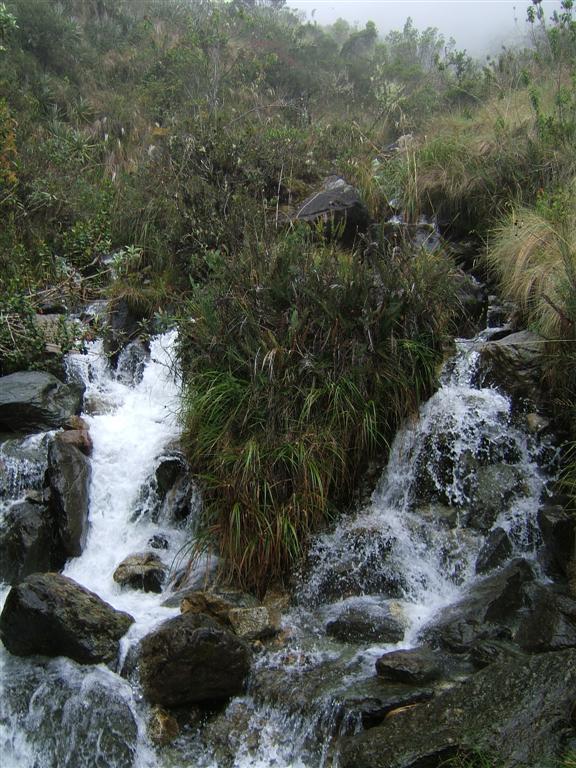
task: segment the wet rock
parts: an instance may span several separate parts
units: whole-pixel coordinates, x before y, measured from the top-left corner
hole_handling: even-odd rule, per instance
[[[48,503],[58,529],[58,538],[64,557],[77,557],[81,555],[86,542],[88,527],[89,486],[91,474],[91,466],[85,455],[73,445],[60,441],[54,441],[50,446],[48,453],[48,468],[46,474],[46,481],[48,492]]]
[[[467,337],[474,336],[479,325],[486,313],[488,292],[485,285],[477,280],[474,276],[460,269],[456,276],[458,306],[456,315],[457,331],[459,336]]]
[[[0,529],[0,579],[10,584],[16,583],[31,573],[56,570],[64,566],[65,559],[61,557],[54,545],[55,531],[54,521],[46,507],[40,503],[34,503],[27,500],[13,504],[5,514]]]
[[[321,188],[307,198],[299,207],[292,220],[313,223],[322,222],[329,233],[342,232],[345,239],[353,239],[357,233],[366,230],[370,222],[370,217],[367,209],[360,197],[358,190],[339,176],[331,176],[326,178]]]
[[[158,549],[167,550],[169,547],[169,542],[166,536],[162,534],[155,534],[148,540],[148,546],[154,549]]]
[[[234,609],[253,609],[259,607],[256,598],[239,590],[230,589],[226,590],[203,591],[199,590],[189,590],[179,595],[181,613],[201,613],[210,616],[226,625],[230,624],[230,612]]]
[[[337,619],[327,622],[326,629],[327,634],[339,640],[346,642],[372,642],[389,643],[398,642],[404,638],[405,627],[403,621],[392,613],[388,607],[371,604],[346,607]]]
[[[341,752],[341,768],[399,768],[436,767],[460,749],[464,754],[478,751],[498,755],[498,764],[505,768],[542,765],[558,757],[569,739],[575,736],[574,724],[571,720],[576,686],[576,650],[534,656],[489,666],[459,685],[420,706],[407,710],[396,717],[386,719],[382,725],[344,740]]]
[[[568,596],[558,593],[547,587],[539,585],[533,585],[529,591],[529,595],[531,603],[530,609],[521,622],[515,638],[520,647],[529,652],[535,652],[554,651],[576,647],[576,601]]]
[[[34,491],[41,491],[48,460],[48,449],[52,439],[49,434],[31,436],[23,438],[11,438],[3,441],[0,445],[0,499],[12,500],[21,498],[27,493]]]
[[[547,429],[550,425],[550,420],[536,413],[529,413],[526,417],[526,422],[529,432],[533,434],[537,434],[542,432]]]
[[[437,654],[431,649],[423,647],[406,650],[398,650],[383,655],[376,662],[376,673],[384,680],[395,682],[420,685],[436,680],[442,675],[443,667]]]
[[[82,664],[93,664],[115,660],[118,652],[119,641],[134,621],[129,614],[117,611],[93,593],[79,585],[71,579],[55,573],[32,574],[10,590],[0,618],[0,636],[9,652],[19,656],[39,654],[50,656],[67,656]]]
[[[241,693],[250,667],[250,652],[246,643],[222,627],[217,621],[203,614],[187,613],[165,622],[155,631],[144,638],[141,643],[139,668],[144,694],[151,702],[168,707],[222,700]]]
[[[140,333],[141,329],[140,327],[142,316],[134,311],[125,298],[119,298],[108,304],[107,326],[104,341],[105,349],[115,367],[120,353],[125,346]]]
[[[89,431],[89,424],[85,419],[78,415],[72,415],[63,423],[62,427],[66,430],[74,430]]]
[[[90,456],[92,454],[93,446],[89,431],[83,429],[73,430],[69,429],[59,433],[55,436],[55,440],[60,443],[73,446],[86,456]]]
[[[434,695],[434,689],[399,683],[390,683],[374,678],[351,686],[337,695],[346,716],[360,717],[362,724],[364,728],[371,728],[381,723],[387,715],[401,708],[409,707],[429,701]]]
[[[526,479],[521,468],[513,465],[500,463],[484,467],[479,467],[475,474],[474,488],[471,493],[470,512],[467,518],[467,525],[484,533],[488,533],[494,524],[500,513],[507,509],[514,499],[527,495],[529,491]]]
[[[132,386],[139,384],[142,380],[146,366],[150,356],[149,346],[141,340],[137,339],[128,343],[118,356],[116,368],[117,378],[123,383]]]
[[[233,608],[228,611],[228,620],[232,628],[237,635],[249,641],[266,639],[272,637],[278,633],[280,629],[280,616],[279,612],[264,606],[250,608]]]
[[[470,660],[475,667],[480,669],[492,664],[512,660],[516,660],[527,656],[512,640],[480,640],[472,646],[469,654]]]
[[[158,746],[165,746],[177,738],[180,733],[180,728],[177,719],[171,714],[165,710],[159,707],[155,707],[150,716],[148,723],[148,734],[152,742]]]
[[[83,389],[76,385],[66,385],[50,373],[36,371],[26,371],[0,377],[0,429],[19,432],[30,432],[46,430],[60,427],[70,416],[79,412],[82,404]]]
[[[156,554],[151,552],[133,554],[124,559],[115,570],[113,576],[114,581],[123,587],[128,587],[145,591],[160,593],[165,580],[168,568]]]
[[[527,398],[533,401],[538,401],[542,377],[542,369],[545,353],[545,342],[543,338],[534,333],[525,330],[508,335],[502,339],[486,343],[481,350],[481,364],[483,385],[496,385],[514,397]]]
[[[468,596],[461,601],[445,609],[435,621],[423,630],[421,639],[434,646],[439,646],[455,653],[468,653],[479,641],[510,640],[520,621],[522,609],[529,605],[526,588],[534,579],[534,571],[527,561],[519,559],[513,561],[498,571],[488,576],[472,588]]]
[[[512,544],[508,535],[502,528],[498,527],[493,530],[489,533],[476,561],[475,569],[477,574],[484,574],[502,565],[512,554]]]
[[[549,560],[554,569],[567,576],[569,564],[576,553],[576,516],[566,511],[560,506],[547,506],[540,510],[538,516],[538,523]]]
[[[153,474],[142,489],[134,517],[149,517],[152,521],[175,525],[184,521],[196,510],[201,507],[201,498],[197,487],[192,478],[191,470],[184,456],[178,451],[173,451],[159,457]]]

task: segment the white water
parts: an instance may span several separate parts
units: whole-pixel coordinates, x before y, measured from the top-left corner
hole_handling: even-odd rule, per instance
[[[521,490],[512,494],[493,522],[510,532],[516,552],[529,556],[534,546],[533,525],[547,474],[540,466],[538,444],[512,412],[509,400],[499,392],[474,386],[478,355],[472,342],[460,342],[457,355],[445,368],[441,388],[422,408],[419,418],[401,429],[392,448],[389,463],[370,504],[354,517],[345,518],[335,530],[318,538],[313,548],[310,568],[299,590],[299,606],[285,617],[285,627],[291,636],[286,647],[258,659],[258,671],[277,670],[294,692],[325,667],[327,679],[334,677],[332,688],[318,687],[311,713],[294,712],[287,692],[282,700],[261,701],[261,694],[233,700],[226,713],[228,742],[234,744],[234,768],[316,768],[332,763],[331,734],[358,728],[358,720],[339,722],[334,692],[374,675],[374,661],[384,650],[415,645],[420,631],[443,607],[459,599],[476,579],[474,565],[485,535],[466,525],[478,504],[475,476],[493,465],[511,467],[522,476]],[[153,340],[150,358],[140,381],[132,386],[126,376],[112,376],[98,342],[70,365],[86,383],[87,419],[94,444],[90,498],[90,530],[84,555],[69,562],[64,572],[115,606],[132,614],[137,620],[123,642],[123,656],[137,639],[177,611],[162,607],[163,596],[118,588],[111,575],[125,556],[144,550],[151,535],[160,532],[169,540],[169,550],[159,552],[171,566],[190,532],[134,513],[143,487],[155,469],[157,458],[178,436],[179,383],[173,357],[174,333]],[[0,652],[0,677],[5,689],[0,709],[0,748],[3,752],[3,768],[149,768],[181,768],[222,765],[213,735],[189,728],[176,743],[156,754],[148,742],[145,725],[148,710],[135,686],[103,666],[83,668],[68,660],[27,660],[10,657],[2,648]],[[405,638],[398,644],[342,644],[325,636],[325,624],[351,608],[394,611],[405,622]],[[15,466],[13,499],[41,477],[42,463],[26,479]]]

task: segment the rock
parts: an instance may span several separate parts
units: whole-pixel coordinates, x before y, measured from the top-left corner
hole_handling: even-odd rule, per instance
[[[475,472],[474,484],[469,505],[470,511],[466,521],[469,526],[484,533],[488,533],[501,513],[507,508],[514,499],[530,494],[526,479],[521,468],[517,466],[503,463],[499,463],[479,468]]]
[[[526,398],[533,401],[538,401],[542,378],[542,370],[545,354],[545,340],[537,334],[524,330],[506,336],[502,339],[485,343],[480,351],[484,385],[494,385],[501,388],[514,397]]]
[[[59,541],[65,557],[77,557],[81,555],[86,541],[88,530],[89,487],[91,472],[90,463],[84,454],[73,445],[60,441],[54,441],[50,446],[48,452],[48,467],[46,474],[50,510],[56,521]]]
[[[512,640],[480,640],[471,647],[469,656],[470,660],[475,667],[480,669],[494,663],[509,661],[525,657],[526,655]]]
[[[228,620],[234,631],[237,635],[249,641],[266,639],[272,637],[278,633],[280,629],[280,616],[279,612],[264,606],[250,608],[232,608],[228,613]]]
[[[129,614],[117,611],[94,594],[67,577],[54,573],[32,574],[10,590],[0,618],[0,636],[9,652],[19,656],[39,654],[50,656],[64,655],[82,664],[94,664],[113,661],[117,656],[120,638],[124,635],[134,620]]]
[[[142,516],[148,517],[154,522],[161,522],[171,525],[175,525],[182,522],[201,507],[201,498],[197,487],[193,480],[190,468],[182,453],[178,451],[173,451],[158,457],[154,474],[150,476],[141,490],[139,500],[134,515],[135,520]]]
[[[48,434],[43,434],[19,438],[11,438],[3,441],[0,445],[0,499],[10,501],[21,498],[31,491],[41,491],[48,462],[48,448],[53,438]]]
[[[169,542],[167,538],[164,534],[155,534],[148,540],[148,546],[154,549],[158,549],[167,550],[169,547]]]
[[[72,415],[81,410],[83,390],[77,385],[66,385],[50,373],[35,371],[24,371],[0,377],[0,429],[19,432],[36,432],[60,427]]]
[[[327,623],[326,628],[327,634],[341,641],[348,642],[369,642],[392,643],[401,641],[404,637],[405,628],[404,623],[391,612],[387,606],[381,606],[371,603],[348,607],[335,619]]]
[[[229,611],[237,608],[246,609],[253,609],[258,607],[258,601],[252,596],[238,590],[231,589],[226,591],[222,590],[214,591],[189,590],[179,595],[180,608],[182,613],[200,613],[208,615],[227,626],[230,625]]]
[[[114,581],[123,587],[128,587],[145,591],[160,593],[165,580],[168,568],[156,554],[151,552],[133,554],[124,559],[115,570],[113,576]]]
[[[158,746],[165,746],[179,736],[180,732],[180,728],[177,720],[173,715],[159,707],[155,707],[152,712],[148,724],[148,734],[152,742]]]
[[[313,223],[322,222],[329,233],[342,232],[344,239],[353,239],[358,233],[366,230],[370,222],[370,216],[356,189],[342,178],[338,176],[331,176],[326,178],[321,188],[305,200],[299,207],[292,220]]]
[[[31,502],[27,500],[13,504],[5,514],[0,531],[0,579],[10,584],[16,583],[31,573],[55,570],[63,567],[66,558],[61,557],[54,545],[55,533],[55,524],[47,508],[41,504]]]
[[[81,429],[75,430],[68,429],[56,435],[55,440],[61,443],[73,446],[86,456],[90,456],[92,454],[93,446],[89,431]]]
[[[517,559],[473,586],[466,598],[442,611],[439,617],[424,629],[420,639],[434,646],[439,646],[455,653],[467,653],[480,641],[509,640],[520,622],[521,610],[529,604],[526,588],[534,578],[534,572],[528,561]]]
[[[85,419],[78,415],[72,415],[63,423],[62,427],[66,430],[78,430],[89,431],[89,425]]]
[[[142,640],[139,665],[141,681],[146,698],[153,703],[169,707],[221,700],[241,693],[250,667],[250,652],[246,643],[225,629],[215,620],[203,614],[187,613],[169,620]]]
[[[129,341],[135,338],[141,332],[140,324],[143,317],[132,310],[126,298],[122,297],[109,303],[107,307],[108,312],[106,333],[104,341],[105,351],[109,354],[113,365],[116,365],[120,353]]]
[[[346,739],[342,744],[340,765],[344,768],[412,768],[437,767],[460,750],[463,754],[481,752],[498,755],[498,765],[507,768],[542,765],[559,757],[568,740],[576,735],[570,714],[573,710],[576,686],[576,651],[572,650],[540,655],[492,665],[474,675],[463,683],[436,697],[426,704],[406,710],[396,717],[386,719],[382,725]]]
[[[388,681],[418,685],[428,683],[441,677],[443,669],[437,654],[429,648],[421,647],[408,650],[398,650],[383,655],[376,662],[376,672],[383,679]]]
[[[567,576],[569,565],[576,552],[576,516],[566,511],[560,506],[547,506],[540,510],[538,516],[539,526],[548,557],[554,569]]]
[[[542,432],[548,428],[550,424],[550,420],[536,413],[530,413],[526,415],[526,424],[530,433],[535,434]]]
[[[117,377],[121,382],[130,386],[134,386],[141,382],[145,368],[150,356],[149,348],[145,342],[138,339],[127,344],[118,356],[118,359],[116,367]]]
[[[502,528],[499,527],[492,530],[489,534],[477,558],[475,568],[477,574],[484,574],[500,566],[509,558],[512,553],[512,544],[508,535]]]
[[[377,678],[373,678],[348,687],[345,691],[337,693],[345,716],[351,716],[360,717],[364,728],[371,728],[383,721],[386,716],[400,708],[413,706],[428,701],[434,697],[434,691],[430,688],[419,687],[397,683],[389,683]]]
[[[547,587],[539,585],[533,585],[529,591],[531,606],[530,610],[521,621],[515,640],[524,651],[537,652],[554,651],[576,647],[576,601],[565,595],[558,593]]]
[[[456,317],[458,335],[468,337],[474,336],[481,320],[486,315],[487,303],[487,291],[486,286],[469,273],[459,268],[456,274],[457,296],[458,303]]]

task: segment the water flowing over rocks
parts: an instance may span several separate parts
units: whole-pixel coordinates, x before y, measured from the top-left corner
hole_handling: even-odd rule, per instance
[[[119,641],[133,622],[133,618],[127,614],[116,610],[92,593],[65,576],[48,573],[31,575],[10,590],[0,618],[0,636],[7,649],[15,655],[24,656],[39,654],[50,656],[64,655],[82,664],[90,664],[113,661],[118,653]]]
[[[243,641],[222,627],[220,623],[206,615],[189,612],[166,622],[157,630],[144,638],[141,644],[139,664],[140,676],[145,696],[153,703],[170,707],[226,699],[242,692],[250,666],[250,650]]]
[[[83,388],[75,384],[67,385],[51,374],[37,371],[26,371],[0,377],[0,429],[15,432],[33,432],[62,426],[71,415],[79,413],[82,403]]]
[[[560,753],[574,736],[574,723],[571,719],[576,698],[576,649],[491,665],[458,686],[423,705],[413,708],[385,721],[383,725],[371,729],[344,742],[341,757],[342,768],[416,768],[420,766],[438,766],[458,751],[470,753],[477,750],[495,754],[503,768],[517,768],[538,765]]]

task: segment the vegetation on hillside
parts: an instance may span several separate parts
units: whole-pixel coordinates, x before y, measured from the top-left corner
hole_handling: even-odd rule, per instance
[[[481,66],[433,29],[418,31],[411,23],[382,37],[372,22],[359,29],[340,19],[328,28],[304,21],[279,2],[146,0],[4,0],[0,10],[0,374],[23,368],[58,368],[62,353],[82,340],[65,321],[55,327],[56,339],[47,339],[37,313],[75,309],[92,297],[124,298],[145,325],[159,313],[178,324],[185,385],[185,442],[193,467],[203,480],[207,501],[200,545],[218,546],[231,577],[257,590],[271,577],[282,577],[299,556],[307,535],[345,505],[368,459],[383,451],[397,423],[431,390],[453,304],[453,269],[443,252],[410,254],[387,247],[383,234],[360,238],[346,251],[322,232],[285,226],[292,210],[330,173],[340,173],[358,187],[375,221],[382,221],[394,200],[414,222],[423,213],[438,215],[446,233],[475,232],[489,243],[488,264],[507,295],[520,303],[528,321],[549,339],[574,340],[574,138],[576,101],[573,93],[575,30],[570,1],[548,22],[538,1],[530,7],[534,45],[522,51],[505,50]],[[572,345],[562,343],[564,400],[571,398]]]

